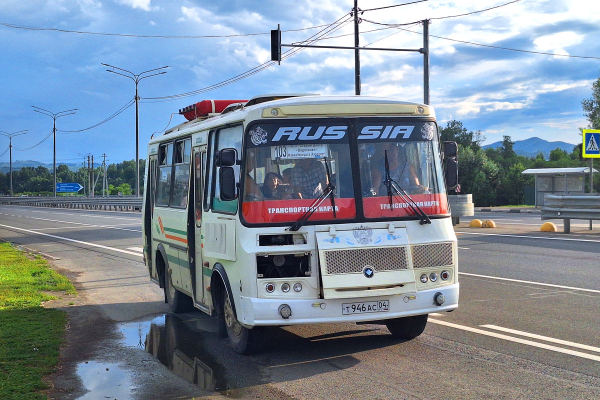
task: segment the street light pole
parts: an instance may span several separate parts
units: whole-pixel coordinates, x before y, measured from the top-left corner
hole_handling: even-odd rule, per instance
[[[12,137],[20,135],[24,135],[28,131],[26,130],[16,132],[12,133],[8,133],[3,131],[0,131],[0,135],[5,136],[9,138],[9,156],[10,164],[9,162],[10,168],[10,196],[13,197],[13,190],[12,157]]]
[[[56,198],[56,185],[57,181],[56,172],[56,119],[62,117],[75,114],[76,109],[67,110],[56,113],[40,108],[36,106],[30,106],[34,108],[33,112],[34,111],[47,116],[53,118],[53,142],[54,140],[53,149],[53,164],[54,184],[53,193]]]
[[[136,110],[136,185],[136,197],[140,197],[140,192],[139,177],[140,173],[139,168],[139,104],[138,85],[141,80],[150,77],[167,73],[164,71],[160,71],[170,66],[166,66],[142,72],[139,74],[134,74],[133,72],[116,67],[105,63],[100,63],[103,65],[113,69],[107,69],[107,72],[109,72],[126,77],[133,80],[136,86],[135,98]],[[125,73],[114,71],[116,69]],[[152,72],[155,72],[149,75],[144,75]]]

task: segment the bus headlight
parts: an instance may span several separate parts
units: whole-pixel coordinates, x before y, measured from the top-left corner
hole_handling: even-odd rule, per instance
[[[449,279],[450,277],[450,276],[449,272],[444,270],[444,271],[441,272],[440,277],[441,279],[445,281]]]
[[[428,279],[428,276],[426,274],[422,274],[420,277],[420,281],[423,283],[427,283]]]
[[[441,306],[445,301],[445,297],[443,293],[439,292],[434,295],[434,303],[439,306]]]
[[[438,277],[437,273],[431,273],[429,277],[430,281],[432,282],[436,282],[438,278]]]
[[[302,290],[302,284],[300,283],[295,283],[293,287],[294,291],[297,292],[301,292]]]
[[[272,283],[267,283],[265,286],[265,291],[266,289],[267,293],[273,293],[275,289],[275,285]]]
[[[286,293],[290,291],[290,287],[289,283],[283,283],[281,287],[282,292]]]

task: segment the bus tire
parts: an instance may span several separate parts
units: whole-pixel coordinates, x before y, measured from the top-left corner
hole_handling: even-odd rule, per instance
[[[385,320],[385,324],[392,335],[397,338],[406,340],[410,340],[415,338],[422,334],[426,326],[428,318],[427,314],[421,315]]]
[[[174,313],[181,313],[193,310],[193,305],[192,300],[190,297],[176,289],[173,284],[171,274],[167,272],[165,278],[166,282],[165,287],[165,297],[167,301],[170,311]]]
[[[239,354],[250,354],[256,350],[258,328],[249,329],[240,324],[235,314],[233,307],[233,301],[226,291],[223,291],[222,308],[222,312],[229,341],[232,348]]]

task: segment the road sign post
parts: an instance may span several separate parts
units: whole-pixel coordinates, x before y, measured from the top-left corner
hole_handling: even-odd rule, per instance
[[[78,183],[57,183],[56,186],[56,192],[61,193],[75,193],[80,191],[83,187],[83,186]]]

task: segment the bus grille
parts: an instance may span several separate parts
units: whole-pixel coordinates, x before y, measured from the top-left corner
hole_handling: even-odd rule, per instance
[[[442,243],[440,244],[416,245],[412,246],[412,251],[413,269],[453,265],[453,258],[452,243]]]
[[[362,273],[365,266],[370,265],[377,271],[407,270],[408,264],[406,252],[406,248],[402,247],[391,247],[387,248],[383,248],[367,248],[352,250],[343,250],[325,251],[324,255],[327,274],[337,274]]]

